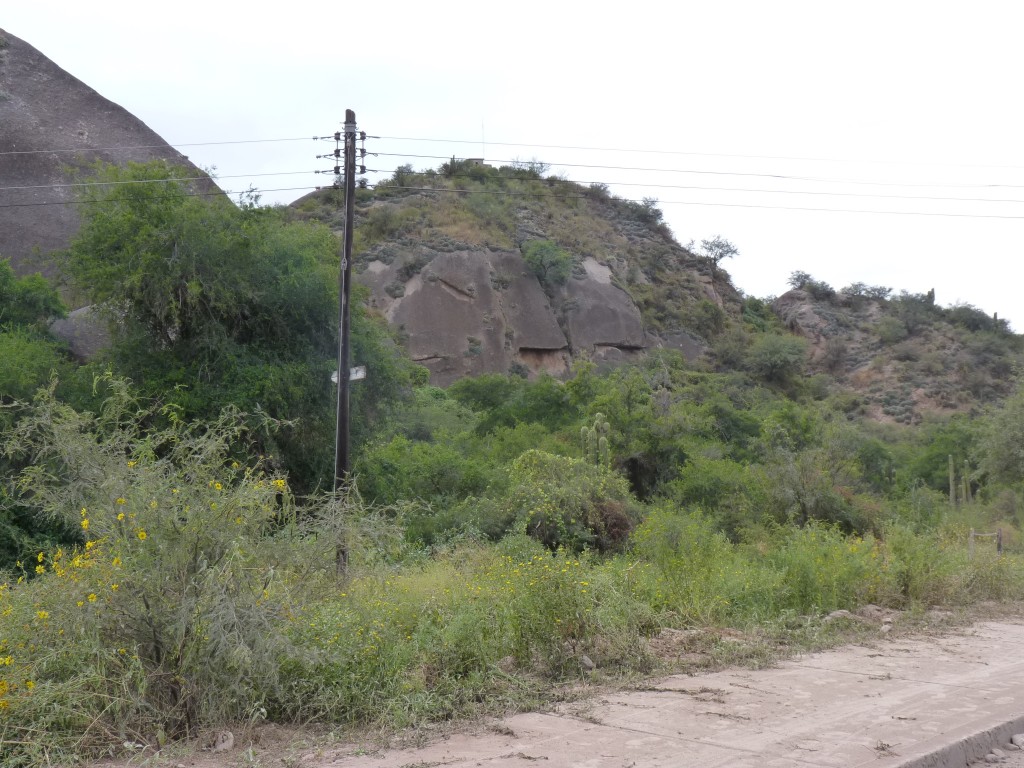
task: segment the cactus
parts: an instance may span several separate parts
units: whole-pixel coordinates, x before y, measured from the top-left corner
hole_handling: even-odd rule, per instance
[[[951,507],[955,507],[957,503],[957,487],[955,473],[955,466],[953,456],[949,454],[948,459],[949,494],[949,502]]]
[[[608,437],[610,430],[610,426],[603,414],[597,413],[592,427],[584,426],[581,430],[581,437],[584,460],[599,466],[610,468],[611,464],[610,450]]]

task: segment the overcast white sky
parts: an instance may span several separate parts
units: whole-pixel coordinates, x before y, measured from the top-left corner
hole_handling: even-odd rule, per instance
[[[793,270],[804,270],[838,288],[857,281],[921,293],[933,287],[940,305],[966,302],[1009,319],[1017,332],[1024,331],[1024,163],[1022,98],[1024,5],[1016,2],[712,0],[701,2],[453,2],[248,2],[179,0],[171,3],[0,0],[0,25],[139,118],[202,166],[215,166],[226,189],[302,187],[263,195],[265,201],[288,202],[329,178],[309,173],[328,164],[313,157],[334,145],[310,140],[192,146],[184,144],[323,136],[340,129],[347,107],[370,135],[467,142],[372,140],[368,167],[389,171],[403,163],[435,168],[442,159],[391,156],[382,153],[543,160],[576,181],[608,183],[623,198],[655,197],[680,242],[723,235],[740,248],[740,256],[724,264],[742,292],[761,297],[782,293]]]

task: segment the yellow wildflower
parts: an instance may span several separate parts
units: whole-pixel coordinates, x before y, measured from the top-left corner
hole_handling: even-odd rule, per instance
[[[147,534],[145,530],[140,529],[137,533],[137,537],[138,537],[140,541],[145,541],[147,538]]]

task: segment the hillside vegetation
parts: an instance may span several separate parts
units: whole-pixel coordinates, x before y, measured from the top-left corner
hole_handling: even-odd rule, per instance
[[[335,205],[329,191],[287,210],[191,195],[163,164],[100,169],[99,185],[83,203],[83,229],[60,261],[75,290],[109,314],[112,346],[101,359],[79,364],[45,330],[63,306],[48,283],[0,269],[0,354],[14,362],[0,376],[0,764],[15,767],[150,750],[228,722],[243,730],[263,720],[398,728],[535,705],[553,696],[559,682],[736,663],[768,663],[787,647],[821,647],[872,629],[828,613],[874,603],[923,621],[928,609],[1023,598],[1024,392],[1014,379],[1021,338],[974,307],[939,308],[932,297],[858,285],[837,291],[802,273],[779,299],[744,297],[732,288],[721,263],[723,238],[691,251],[673,242],[653,203],[635,204],[525,168],[491,169],[456,164],[435,172],[403,171],[377,189],[360,191],[359,259],[371,276],[423,261],[391,292],[452,281],[464,308],[474,299],[437,255],[490,252],[484,277],[502,308],[516,280],[547,297],[569,349],[558,377],[530,365],[513,326],[506,369],[459,377],[444,389],[403,349],[403,328],[388,328],[381,305],[355,308],[355,364],[368,365],[368,379],[354,385],[355,472],[347,492],[333,494],[332,371],[337,307]],[[633,300],[649,342],[616,357],[576,344],[570,302],[581,269]],[[970,540],[970,531],[1002,534],[1002,557],[991,539]],[[489,355],[482,335],[472,361]]]

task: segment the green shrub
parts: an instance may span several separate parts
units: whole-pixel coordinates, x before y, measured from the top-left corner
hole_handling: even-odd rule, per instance
[[[889,602],[890,586],[878,561],[880,553],[877,543],[870,535],[863,538],[844,534],[837,527],[818,523],[812,523],[802,528],[779,529],[779,541],[765,559],[782,574],[775,608],[805,614],[824,614],[840,608],[850,609],[866,603]]]
[[[802,371],[806,357],[807,343],[799,337],[776,334],[765,334],[757,336],[746,354],[746,366],[752,373],[768,382],[783,384],[789,382]]]
[[[538,279],[543,287],[549,292],[562,285],[567,281],[572,269],[573,261],[572,255],[562,249],[555,243],[549,240],[534,240],[525,243],[522,250],[524,260],[531,271]]]
[[[248,430],[239,415],[227,412],[218,422],[191,426],[175,421],[166,431],[143,434],[136,425],[153,417],[120,391],[96,418],[81,416],[44,393],[8,437],[7,454],[32,458],[18,478],[19,500],[39,516],[61,520],[81,532],[78,547],[40,553],[24,566],[36,576],[5,589],[3,610],[15,618],[0,627],[0,645],[13,659],[0,673],[7,704],[5,708],[6,741],[0,744],[0,762],[10,766],[35,764],[30,752],[17,744],[46,724],[50,759],[108,749],[111,736],[146,743],[193,733],[210,724],[243,717],[278,685],[278,657],[288,649],[278,618],[288,611],[294,583],[285,577],[294,546],[267,535],[287,523],[291,508],[285,480],[265,474],[260,464],[245,466],[231,456],[231,445]],[[333,560],[333,540],[326,534],[318,545],[328,568]],[[310,550],[298,559],[314,574],[318,560]]]
[[[552,549],[564,547],[575,552],[587,547],[602,551],[621,547],[636,521],[637,510],[624,479],[603,466],[568,457],[554,455],[536,450],[528,450],[513,462],[510,474],[510,484],[502,505],[518,522],[519,528]]]
[[[640,573],[634,588],[639,596],[658,612],[668,614],[667,623],[685,626],[704,625],[726,621],[738,611],[733,596],[751,586],[764,585],[765,579],[750,580],[750,573],[734,546],[702,515],[666,505],[659,505],[650,512],[631,537],[631,553],[650,567]]]
[[[892,344],[901,341],[907,337],[908,331],[905,325],[899,318],[893,317],[883,317],[877,324],[875,330],[882,342],[886,344]]]
[[[494,700],[499,710],[530,685],[512,674],[519,667],[552,676],[581,673],[580,656],[585,652],[598,664],[646,670],[650,664],[640,638],[655,626],[649,609],[623,589],[619,571],[561,551],[549,552],[525,536],[513,536],[496,547],[462,546],[447,555],[400,572],[371,572],[352,581],[343,591],[330,595],[291,627],[294,644],[317,652],[288,662],[282,696],[271,704],[271,715],[310,720],[415,725],[427,721],[448,719]]]
[[[66,316],[66,310],[56,290],[39,273],[20,277],[16,276],[7,260],[0,258],[0,326],[23,325],[43,329],[51,319]]]
[[[361,494],[373,503],[392,504],[402,500],[447,501],[482,492],[488,484],[491,475],[487,468],[447,444],[413,441],[401,436],[396,436],[386,444],[368,447],[360,456],[356,468],[356,476]]]

